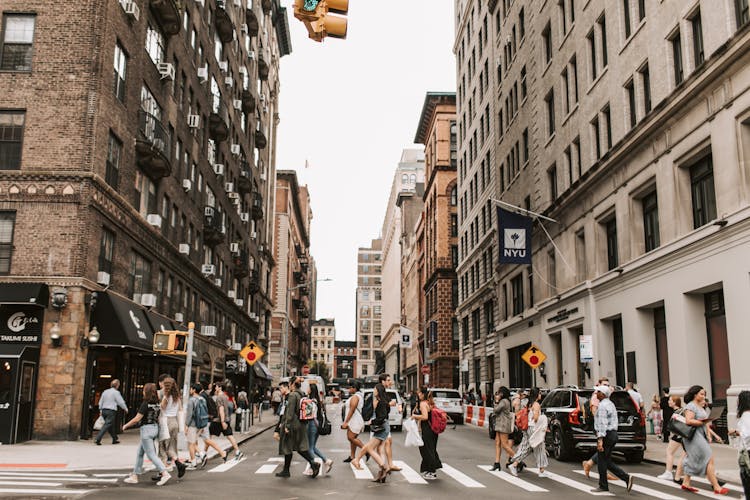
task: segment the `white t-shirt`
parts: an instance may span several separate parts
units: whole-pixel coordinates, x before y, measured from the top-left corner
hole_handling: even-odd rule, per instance
[[[628,392],[634,401],[635,401],[639,408],[643,406],[643,399],[639,392],[638,392],[633,389],[629,390],[628,391]]]
[[[171,396],[167,396],[167,404],[164,410],[164,414],[168,417],[177,417],[179,412],[180,406],[179,400],[173,400]]]
[[[740,435],[740,442],[739,447],[742,449],[750,450],[750,411],[744,411],[742,416],[737,422],[737,430]]]

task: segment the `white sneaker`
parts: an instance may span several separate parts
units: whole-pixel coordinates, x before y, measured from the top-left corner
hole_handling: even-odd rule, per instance
[[[163,474],[162,472],[161,478],[156,484],[157,486],[161,486],[167,483],[167,482],[171,477],[171,476],[168,472],[164,472]]]
[[[170,465],[166,467],[166,471],[169,472],[173,472],[174,470],[174,466],[172,465]]]
[[[541,478],[546,478],[550,477],[547,473],[546,471],[542,471],[538,473],[538,477]]]
[[[312,468],[308,464],[307,468],[304,470],[303,475],[307,476],[311,476],[313,471],[312,472]]]
[[[657,476],[657,478],[665,480],[673,480],[673,476],[671,472],[667,471],[666,471],[661,474]]]
[[[516,466],[512,465],[507,466],[511,474],[515,477],[519,476],[518,475],[517,469]]]
[[[128,477],[123,480],[125,483],[132,484],[136,484],[138,483],[138,479],[136,475],[134,474],[130,474]]]
[[[326,467],[326,474],[330,473],[331,470],[333,466],[333,462],[334,463],[332,459],[328,459],[325,463]]]
[[[429,480],[433,480],[437,479],[437,477],[435,473],[430,472],[426,472],[424,476],[425,479]]]

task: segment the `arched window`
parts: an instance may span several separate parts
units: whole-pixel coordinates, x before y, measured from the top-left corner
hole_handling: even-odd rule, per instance
[[[410,177],[410,184],[416,184],[416,174],[411,174]]]
[[[457,198],[457,186],[454,186],[451,191],[450,198],[451,207],[452,206],[456,206],[458,201]]]

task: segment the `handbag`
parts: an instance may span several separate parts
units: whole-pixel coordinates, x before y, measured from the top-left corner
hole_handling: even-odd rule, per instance
[[[497,416],[495,413],[491,413],[489,417],[489,424],[488,426],[489,438],[493,440],[495,439],[496,429],[496,422]]]
[[[377,433],[383,431],[385,428],[385,419],[381,420],[376,419],[372,419],[370,426],[370,429],[372,433]]]
[[[165,413],[162,412],[159,418],[159,431],[158,440],[161,441],[170,440],[170,434],[168,426],[168,420]]]
[[[326,413],[323,411],[322,419],[318,431],[319,435],[330,435],[332,431],[331,423],[327,417]]]
[[[409,418],[403,422],[403,429],[406,431],[405,444],[406,447],[418,447],[425,446],[419,432],[417,423],[413,419]]]
[[[360,434],[364,428],[364,421],[359,411],[360,410],[355,410],[355,411],[350,420],[348,426],[352,433],[356,434]]]
[[[97,430],[97,431],[102,429],[105,423],[104,417],[100,415],[96,420],[93,425],[93,430]]]
[[[691,440],[694,436],[698,427],[690,426],[685,422],[685,418],[683,416],[675,414],[672,418],[669,423],[668,428],[671,432],[685,439]]]

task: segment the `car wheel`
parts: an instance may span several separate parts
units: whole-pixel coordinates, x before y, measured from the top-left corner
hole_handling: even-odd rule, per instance
[[[552,448],[552,453],[555,459],[559,461],[564,461],[568,459],[570,454],[565,445],[562,434],[561,429],[557,427],[553,429]]]
[[[629,463],[637,464],[643,461],[644,455],[644,451],[636,451],[638,452],[634,452],[626,453],[625,456],[626,461]]]

